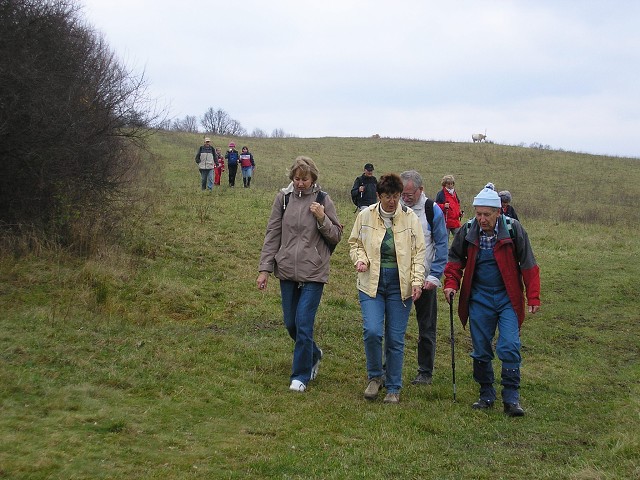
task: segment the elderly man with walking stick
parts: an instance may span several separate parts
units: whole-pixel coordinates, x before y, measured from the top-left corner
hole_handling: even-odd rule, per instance
[[[521,354],[519,332],[525,317],[525,304],[522,287],[524,282],[529,313],[534,314],[540,309],[540,279],[539,270],[526,232],[518,221],[501,215],[501,201],[496,191],[485,187],[474,199],[475,218],[466,223],[456,234],[450,248],[445,273],[444,295],[448,302],[452,302],[455,294],[459,291],[458,315],[464,327],[469,321],[473,352],[473,377],[480,387],[480,398],[472,405],[473,409],[490,409],[496,400],[492,362],[494,356],[492,343],[497,328],[499,332],[495,351],[502,364],[501,384],[504,413],[512,418],[525,415],[519,399]]]

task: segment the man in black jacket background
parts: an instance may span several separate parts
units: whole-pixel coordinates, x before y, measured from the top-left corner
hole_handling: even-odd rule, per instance
[[[370,162],[364,165],[364,171],[362,175],[357,177],[351,190],[351,197],[358,210],[362,210],[372,204],[377,202],[376,188],[377,180],[375,176],[373,176],[374,167]]]

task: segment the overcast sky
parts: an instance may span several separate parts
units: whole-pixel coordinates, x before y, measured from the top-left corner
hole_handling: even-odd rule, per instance
[[[138,74],[143,72],[149,84],[148,92],[173,118],[194,115],[200,118],[209,107],[224,109],[250,133],[256,127],[269,134],[277,128],[298,137],[349,136],[380,136],[449,141],[471,141],[471,133],[486,133],[490,141],[513,145],[538,143],[556,149],[598,154],[640,157],[640,1],[484,0],[471,1],[387,0],[326,0],[315,2],[296,0],[79,0],[88,23],[100,31],[125,65]]]

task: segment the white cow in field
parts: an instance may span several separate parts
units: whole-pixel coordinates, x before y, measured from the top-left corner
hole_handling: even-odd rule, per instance
[[[486,134],[476,133],[478,134],[472,134],[472,139],[474,143],[477,142],[487,141],[486,140]]]

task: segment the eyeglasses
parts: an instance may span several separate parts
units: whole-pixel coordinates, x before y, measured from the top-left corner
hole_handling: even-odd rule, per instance
[[[400,197],[401,196],[399,193],[393,194],[389,194],[383,193],[385,194],[381,194],[380,197],[381,199],[386,201],[393,200],[397,201]]]
[[[403,192],[401,196],[403,197],[401,198],[413,198],[420,189],[418,188],[411,193],[405,193]]]

